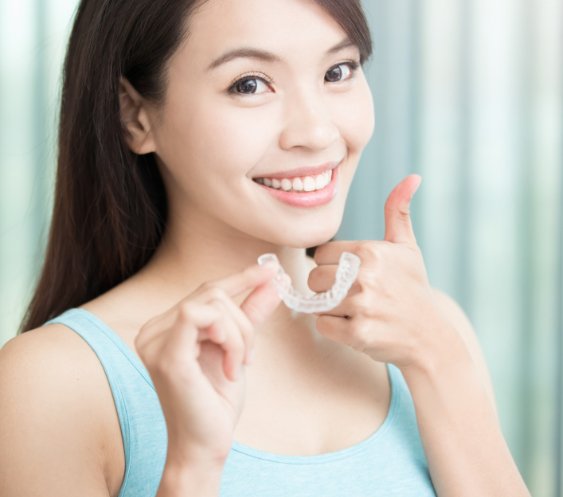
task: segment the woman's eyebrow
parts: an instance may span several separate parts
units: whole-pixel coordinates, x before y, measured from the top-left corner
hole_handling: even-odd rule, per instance
[[[225,53],[216,59],[208,66],[207,71],[211,71],[219,66],[237,58],[249,58],[256,59],[268,62],[278,62],[282,60],[280,57],[270,52],[255,48],[249,47],[241,47]],[[329,55],[340,51],[351,46],[357,46],[347,37],[328,50],[325,54]]]

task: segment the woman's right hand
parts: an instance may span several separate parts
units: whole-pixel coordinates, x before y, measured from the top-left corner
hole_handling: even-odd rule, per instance
[[[153,381],[162,407],[168,430],[168,463],[172,457],[177,465],[201,464],[222,465],[230,450],[235,427],[243,406],[244,382],[243,368],[250,362],[255,336],[255,327],[267,319],[281,301],[270,283],[276,268],[256,265],[226,278],[204,284],[168,311],[148,321],[141,329],[135,340],[135,346]],[[249,294],[239,307],[232,298],[249,291]]]

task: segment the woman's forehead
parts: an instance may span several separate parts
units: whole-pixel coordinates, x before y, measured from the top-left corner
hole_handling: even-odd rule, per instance
[[[254,47],[272,52],[305,48],[314,50],[316,46],[325,51],[346,39],[346,34],[339,24],[314,0],[206,0],[189,18],[187,44],[209,58],[215,59],[227,51],[243,47],[250,48]]]

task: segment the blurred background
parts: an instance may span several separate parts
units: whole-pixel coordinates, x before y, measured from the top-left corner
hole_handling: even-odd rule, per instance
[[[352,191],[339,239],[383,239],[383,206],[388,193],[406,174],[419,173],[424,180],[412,204],[415,232],[423,252],[431,283],[454,297],[469,316],[477,332],[492,375],[503,429],[519,467],[534,497],[563,497],[563,2],[559,0],[363,0],[374,38],[375,54],[365,68],[374,93],[377,124],[374,137],[365,152]],[[0,0],[0,269],[0,345],[15,335],[41,263],[53,197],[60,70],[76,0]]]

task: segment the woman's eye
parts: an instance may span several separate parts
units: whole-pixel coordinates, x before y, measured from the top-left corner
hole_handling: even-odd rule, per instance
[[[249,75],[241,78],[236,81],[231,85],[229,89],[229,93],[233,93],[239,95],[251,95],[264,93],[259,91],[261,85],[268,87],[269,82],[262,77],[255,75]]]
[[[359,67],[359,63],[354,61],[348,61],[350,62],[341,63],[335,66],[328,70],[325,76],[325,81],[330,82],[339,82],[347,79],[351,79],[356,71]]]

